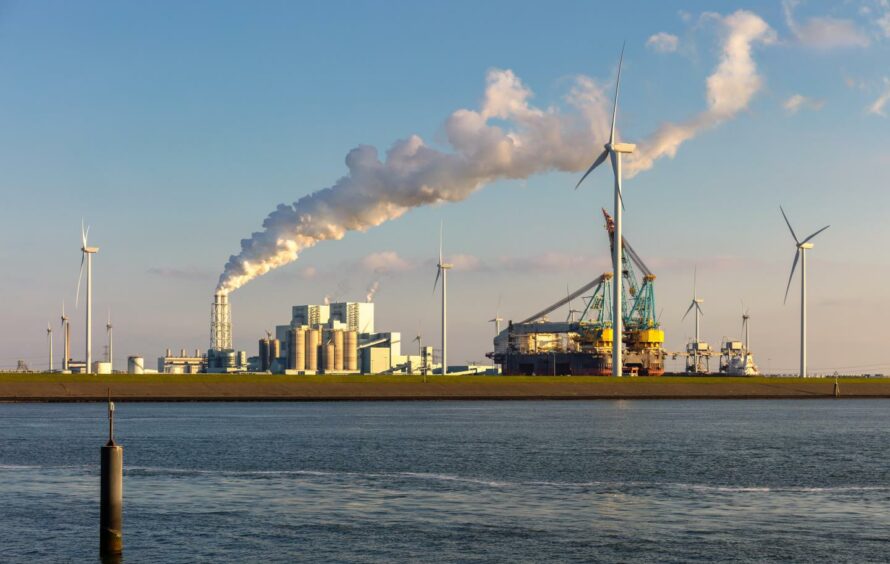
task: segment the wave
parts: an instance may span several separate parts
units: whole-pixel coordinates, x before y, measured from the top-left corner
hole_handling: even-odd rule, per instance
[[[142,466],[125,467],[125,473],[132,475],[164,475],[195,476],[202,475],[238,478],[288,477],[312,477],[329,479],[376,480],[410,480],[436,482],[460,483],[499,489],[512,488],[583,489],[593,488],[605,491],[634,489],[639,490],[681,490],[720,494],[749,493],[755,494],[762,493],[850,493],[874,491],[890,491],[890,486],[869,485],[808,486],[703,484],[676,482],[621,481],[511,481],[443,473],[413,472],[366,472],[332,471],[300,469],[296,470],[233,470]],[[10,468],[25,469],[38,467],[0,465],[0,469]]]

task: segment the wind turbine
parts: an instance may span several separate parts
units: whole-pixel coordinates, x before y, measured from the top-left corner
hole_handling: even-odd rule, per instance
[[[82,222],[82,259],[80,273],[78,280],[76,303],[76,307],[78,302],[81,281],[85,262],[87,267],[86,309],[85,363],[85,372],[90,374],[92,361],[92,353],[91,349],[92,343],[91,326],[92,320],[91,316],[92,300],[92,255],[98,253],[99,247],[89,247],[87,242],[89,231],[89,227],[84,230],[83,220]]]
[[[62,305],[61,323],[63,334],[63,357],[61,365],[63,371],[68,371],[68,363],[70,356],[70,328],[69,319],[65,312],[64,301]]]
[[[421,373],[424,377],[424,382],[426,382],[426,364],[424,355],[423,350],[422,340],[422,336],[419,332],[412,341],[418,342],[418,348],[420,359],[420,367]]]
[[[636,145],[628,143],[620,143],[616,141],[616,124],[621,68],[623,60],[624,47],[622,47],[619,63],[613,106],[613,110],[609,142],[604,146],[604,150],[597,158],[575,186],[576,190],[587,176],[608,158],[610,158],[614,176],[614,211],[615,233],[612,258],[614,275],[612,286],[613,292],[612,306],[613,342],[613,354],[612,363],[613,375],[620,377],[623,373],[622,345],[623,341],[622,293],[623,251],[622,224],[622,209],[623,205],[621,189],[622,184],[621,161],[622,154],[629,154],[634,152]]]
[[[499,317],[499,309],[501,304],[501,300],[502,296],[500,294],[499,297],[498,304],[496,308],[496,313],[494,318],[489,320],[490,323],[494,323],[495,327],[495,334],[496,336],[500,334],[500,323],[504,319]]]
[[[47,331],[48,342],[49,348],[49,364],[48,368],[49,372],[53,372],[53,331],[50,323],[48,322],[46,331]]]
[[[111,372],[113,375],[113,327],[110,315],[110,310],[109,308],[107,321],[106,325],[107,337],[107,353],[108,357],[107,359],[109,363]],[[267,330],[267,335],[271,336],[271,335]]]
[[[440,276],[442,280],[441,325],[442,367],[441,374],[443,375],[447,374],[448,365],[447,364],[447,271],[454,266],[444,262],[443,255],[444,222],[440,226],[439,259],[437,265],[437,273],[435,278],[433,291],[435,292]]]
[[[744,343],[744,347],[747,355],[749,348],[749,335],[748,322],[750,318],[749,309],[745,308],[743,301],[742,303],[743,312],[742,315],[742,334]]]
[[[801,266],[801,322],[800,345],[800,377],[807,377],[806,334],[806,251],[811,249],[815,246],[810,241],[816,236],[829,227],[828,225],[815,232],[807,237],[802,241],[798,239],[781,205],[780,210],[795,242],[796,250],[788,283],[786,287],[786,292],[784,301],[786,304],[790,285],[799,259]]]
[[[704,316],[701,307],[703,300],[697,297],[696,283],[697,279],[697,268],[694,272],[693,293],[691,302],[683,317],[683,321],[694,308],[695,312],[695,336],[694,341],[691,345],[687,345],[687,354],[691,353],[693,357],[693,368],[695,373],[702,373],[707,371],[701,362],[702,355],[701,351],[708,348],[700,345],[701,341],[700,336],[700,316]],[[687,361],[687,370],[689,370],[689,365]]]
[[[703,316],[703,312],[701,306],[704,300],[697,297],[696,283],[697,275],[697,271],[694,272],[693,296],[689,307],[686,311],[682,319],[684,320],[693,309],[695,309],[695,340],[697,344],[700,340],[700,323],[699,319],[700,315]]]

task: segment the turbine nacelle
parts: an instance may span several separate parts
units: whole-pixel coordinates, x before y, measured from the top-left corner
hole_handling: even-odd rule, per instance
[[[808,250],[814,248],[814,244],[810,243],[801,243],[798,247],[799,249],[804,250]]]
[[[636,148],[636,145],[631,143],[608,143],[603,147],[609,152],[629,154],[634,152]]]

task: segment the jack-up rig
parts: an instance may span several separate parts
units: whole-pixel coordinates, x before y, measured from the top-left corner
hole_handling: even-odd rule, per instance
[[[552,305],[517,323],[510,321],[507,328],[497,334],[494,340],[494,352],[486,355],[501,365],[503,374],[548,375],[612,375],[613,324],[611,319],[612,273],[608,271]],[[654,275],[626,239],[622,237],[623,247],[623,332],[625,348],[623,373],[630,375],[660,375],[664,373],[664,334],[655,313]],[[565,305],[570,306],[566,322],[550,322],[545,316]],[[603,209],[610,246],[614,245],[614,223],[610,215]],[[575,320],[571,302],[580,297],[585,303],[579,319]]]

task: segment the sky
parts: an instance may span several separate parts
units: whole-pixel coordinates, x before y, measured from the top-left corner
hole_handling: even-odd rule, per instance
[[[103,355],[106,316],[112,312],[117,366],[132,354],[144,355],[149,366],[167,348],[207,349],[211,298],[219,283],[231,290],[234,344],[253,353],[265,330],[289,321],[290,305],[364,299],[374,286],[378,330],[400,331],[407,350],[414,335],[438,342],[438,305],[433,289],[440,223],[444,223],[446,258],[456,266],[449,276],[449,360],[480,361],[492,347],[492,316],[521,320],[609,269],[608,245],[600,208],[611,208],[611,173],[604,167],[573,188],[606,139],[619,52],[626,43],[618,121],[620,139],[639,145],[625,169],[625,235],[656,274],[656,299],[669,351],[681,351],[694,331],[691,317],[681,319],[692,297],[693,271],[703,303],[702,335],[713,347],[740,334],[742,305],[751,312],[751,348],[762,370],[793,373],[798,363],[799,271],[783,304],[795,246],[778,209],[782,205],[800,236],[830,224],[808,255],[809,368],[816,372],[889,372],[890,263],[884,250],[890,238],[890,4],[889,0],[779,2],[529,2],[0,2],[0,265],[0,369],[14,368],[20,358],[36,369],[47,367],[46,323],[52,322],[58,352],[63,301],[72,320],[74,357],[83,356],[83,302],[75,309],[82,219],[91,226],[90,244],[101,248],[94,261],[94,359]]]

